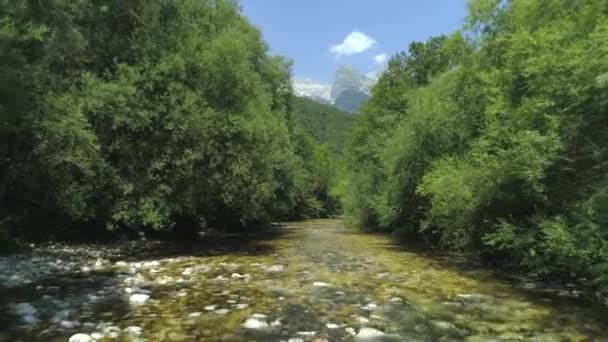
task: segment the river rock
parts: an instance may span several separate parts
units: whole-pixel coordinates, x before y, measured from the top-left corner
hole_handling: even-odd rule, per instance
[[[193,312],[189,314],[188,317],[192,318],[196,318],[201,316],[203,314],[200,312]]]
[[[60,326],[65,329],[73,329],[80,326],[80,323],[77,321],[62,320],[60,323]]]
[[[264,267],[264,270],[268,272],[273,273],[283,272],[285,269],[286,268],[282,265],[273,265],[269,267]]]
[[[138,305],[142,305],[146,303],[150,298],[150,296],[146,294],[138,293],[136,294],[132,294],[129,299],[130,303],[133,304]]]
[[[79,333],[74,335],[73,335],[69,338],[69,342],[92,342],[93,340],[93,338],[89,335],[81,333]]]
[[[240,303],[235,305],[236,309],[241,310],[245,309],[249,307],[249,305],[245,303]]]
[[[374,328],[369,328],[365,327],[360,329],[359,333],[355,336],[354,341],[362,342],[383,341],[402,341],[402,338],[398,335],[391,334],[387,334]]]
[[[314,283],[313,281],[313,286],[318,287],[328,287],[331,285],[329,284],[324,282],[316,281]]]
[[[231,311],[228,309],[224,309],[226,308],[222,309],[214,310],[213,313],[217,315],[222,315],[222,316],[227,314]]]
[[[274,319],[276,320],[272,322],[270,326],[274,328],[277,328],[282,326],[282,323],[280,318],[276,318],[278,319]]]
[[[23,316],[31,316],[36,315],[38,310],[31,304],[26,302],[22,303],[20,303],[13,305],[13,311],[16,315]]]
[[[266,321],[251,317],[250,317],[243,323],[243,327],[247,329],[259,330],[260,329],[265,329],[269,327],[268,323]]]
[[[340,327],[338,324],[330,323],[326,323],[326,327],[329,329],[336,329]]]
[[[141,327],[137,326],[129,326],[123,330],[124,332],[130,335],[138,336],[142,334],[143,329]]]

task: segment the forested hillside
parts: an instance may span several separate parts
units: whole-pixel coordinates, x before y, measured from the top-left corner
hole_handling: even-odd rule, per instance
[[[477,0],[469,2],[469,13],[464,30],[468,39],[460,32],[411,44],[408,51],[394,56],[363,109],[347,147],[339,190],[345,211],[352,222],[362,227],[397,233],[402,236],[417,236],[447,248],[478,251],[488,260],[516,264],[539,274],[574,279],[593,285],[608,285],[608,127],[608,2],[601,0],[578,1],[510,0]]]
[[[313,146],[291,119],[292,95],[290,77],[290,62],[281,57],[270,55],[259,31],[244,18],[235,2],[203,0],[70,1],[64,0],[43,1],[2,0],[0,6],[0,219],[3,235],[24,236],[45,236],[66,231],[86,233],[89,229],[131,230],[148,229],[172,230],[181,226],[193,230],[207,227],[234,228],[272,220],[319,216],[323,211],[323,201],[317,195],[327,187],[319,176]]]
[[[317,144],[327,144],[333,153],[341,153],[347,139],[350,130],[355,120],[355,115],[350,113],[344,112],[330,105],[325,105],[303,97],[295,97],[293,104],[294,118],[315,141]]]

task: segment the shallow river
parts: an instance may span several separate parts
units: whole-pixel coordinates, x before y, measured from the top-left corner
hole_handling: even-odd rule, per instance
[[[344,227],[340,220],[313,220],[293,223],[257,238],[230,236],[189,243],[160,243],[141,251],[132,246],[75,270],[41,276],[22,285],[0,287],[3,307],[0,313],[0,341],[68,341],[109,340],[186,341],[340,341],[344,340],[377,341],[478,341],[501,340],[565,341],[608,340],[607,312],[577,298],[570,291],[553,289],[525,280],[510,280],[474,266],[455,256],[426,255],[398,247],[386,236],[357,233]]]

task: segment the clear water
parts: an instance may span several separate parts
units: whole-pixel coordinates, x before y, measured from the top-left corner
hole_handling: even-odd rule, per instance
[[[608,327],[605,310],[575,298],[568,291],[548,289],[526,281],[507,280],[487,270],[483,270],[455,256],[436,256],[409,251],[396,247],[387,236],[363,234],[345,228],[340,220],[328,219],[290,223],[274,233],[256,239],[234,236],[211,240],[207,243],[158,246],[150,255],[126,256],[127,266],[113,263],[105,268],[84,274],[59,275],[45,280],[44,286],[57,292],[45,295],[45,290],[22,289],[9,295],[26,298],[40,308],[45,307],[47,314],[39,313],[40,323],[21,327],[5,316],[0,341],[65,341],[76,332],[90,334],[115,329],[115,340],[182,341],[278,341],[298,338],[305,341],[348,341],[363,327],[370,327],[391,335],[385,340],[430,341],[486,341],[493,340],[582,341],[608,340]],[[51,316],[63,307],[70,302],[69,319],[78,321],[79,327],[63,327]],[[130,305],[126,287],[139,291],[149,291],[151,299],[143,305]],[[257,322],[266,322],[270,327],[259,329],[247,329],[242,324],[257,313]],[[107,326],[116,326],[121,330],[129,326],[142,327],[142,334],[137,336]],[[157,260],[159,265],[135,267],[137,273],[129,269],[133,263]],[[106,335],[102,340],[113,340]]]

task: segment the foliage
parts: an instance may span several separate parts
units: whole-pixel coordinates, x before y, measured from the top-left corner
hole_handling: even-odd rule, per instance
[[[292,217],[311,217],[320,215],[322,205],[316,197],[318,186],[309,180],[317,178],[315,166],[306,167],[313,159],[313,145],[303,142],[292,119],[293,98],[290,79],[290,61],[271,55],[259,32],[241,15],[237,3],[229,0],[77,1],[2,1],[0,7],[0,188],[1,216],[11,223],[17,235],[42,235],[54,225],[68,227],[106,227],[110,229],[171,229],[185,224],[190,230],[208,226],[229,228]]]
[[[408,52],[394,56],[358,120],[345,152],[346,156],[337,188],[347,215],[359,226],[417,235],[446,247],[480,251],[484,257],[513,262],[540,274],[585,279],[592,285],[608,286],[608,229],[605,221],[608,156],[606,145],[606,84],[608,41],[608,7],[605,1],[474,0],[469,2],[469,17],[466,25],[468,41],[459,32],[449,37],[437,37],[423,43],[412,43]]]
[[[296,97],[293,102],[293,113],[294,119],[305,131],[309,135],[314,139],[317,144],[327,144],[333,153],[337,154],[341,153],[346,142],[351,127],[355,120],[356,116],[350,113],[344,112],[330,105],[321,104],[312,100],[301,97]]]

